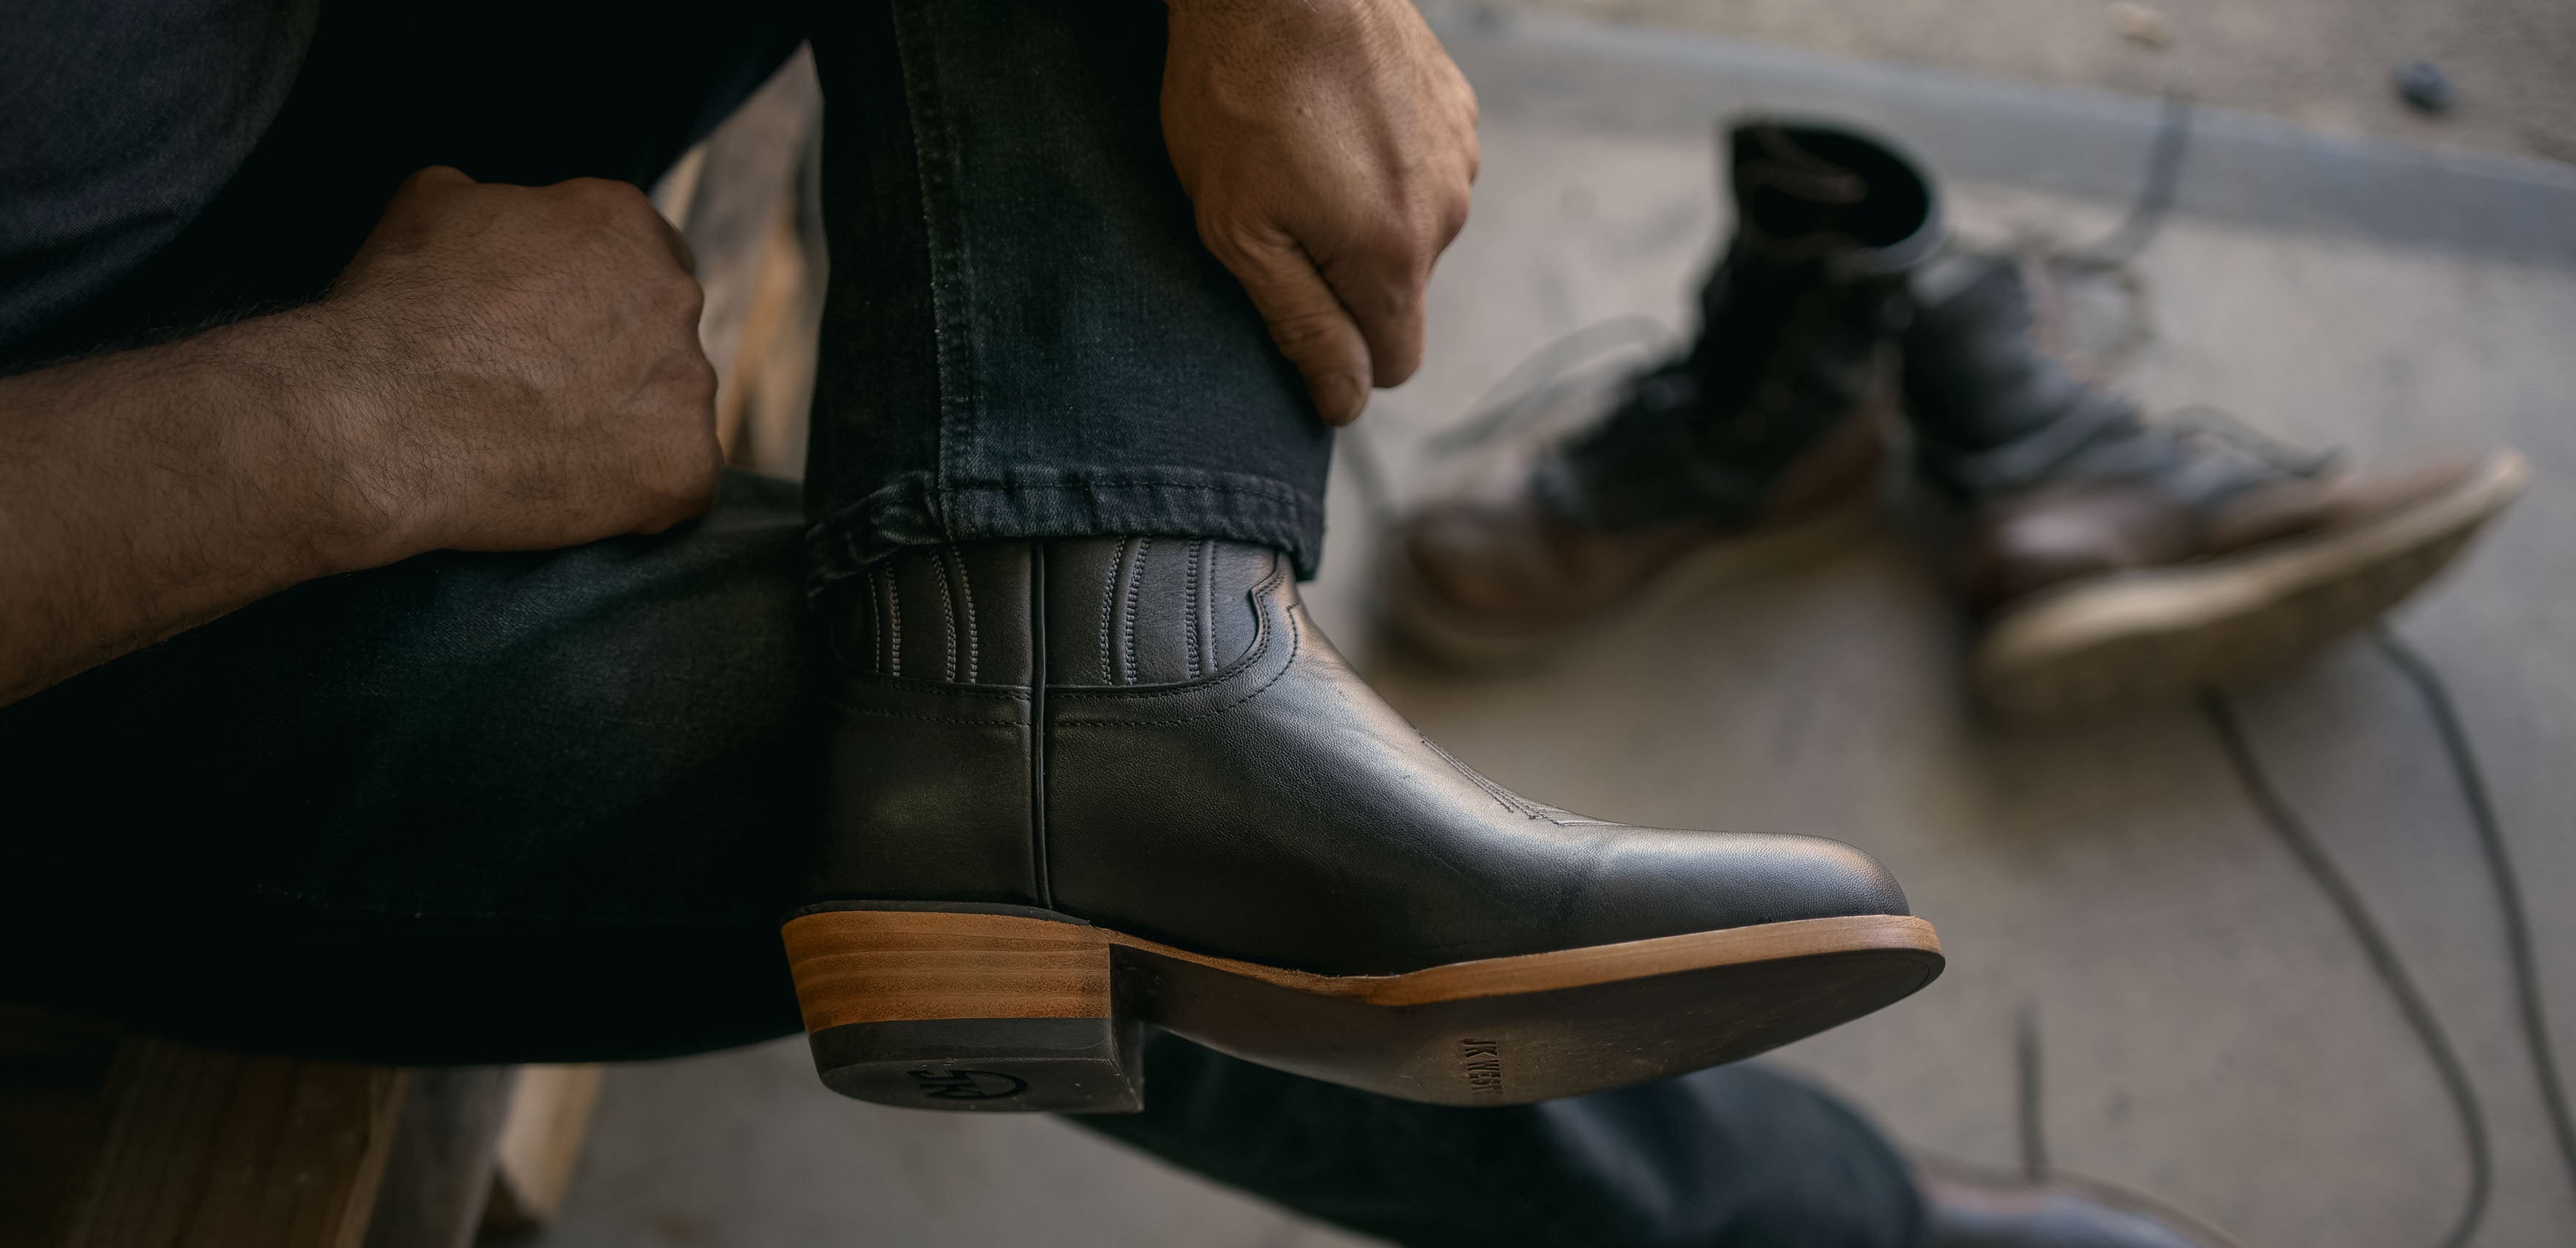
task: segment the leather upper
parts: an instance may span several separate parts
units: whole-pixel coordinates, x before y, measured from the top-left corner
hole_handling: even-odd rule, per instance
[[[2367,522],[2455,486],[2474,469],[2470,461],[2445,456],[2378,473],[2339,472],[2140,420],[2133,403],[2080,382],[2036,343],[2026,281],[2011,264],[1987,260],[1955,293],[1918,311],[1906,339],[1905,403],[1918,418],[1918,453],[1927,476],[1969,510],[1956,570],[1972,609],[1988,613],[2073,581],[2231,555],[2257,545]],[[2027,432],[1977,448],[1948,445],[1927,428],[2019,429]]]
[[[1871,858],[1847,846],[1814,837],[1644,829],[1581,817],[1512,795],[1446,755],[1379,700],[1337,654],[1299,602],[1286,560],[1260,547],[1134,538],[943,548],[890,560],[875,586],[840,603],[843,663],[831,843],[815,887],[817,899],[992,902],[1039,906],[1196,951],[1328,974],[1389,974],[1452,962],[1795,919],[1906,912],[1901,890]]]

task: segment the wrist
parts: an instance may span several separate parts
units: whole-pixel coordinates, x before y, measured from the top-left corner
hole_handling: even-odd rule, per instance
[[[245,423],[245,452],[269,480],[271,497],[282,503],[276,548],[296,580],[379,567],[437,547],[432,519],[414,482],[407,480],[399,435],[399,411],[386,392],[385,372],[365,328],[327,301],[240,323],[207,344],[226,355],[230,371],[249,392],[243,409],[265,416]]]

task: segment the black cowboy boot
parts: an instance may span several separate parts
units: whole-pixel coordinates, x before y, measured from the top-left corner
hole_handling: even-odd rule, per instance
[[[1922,474],[1953,518],[1945,555],[1976,634],[1968,670],[1985,705],[2008,715],[2041,715],[2181,696],[2247,678],[2374,620],[2444,569],[2521,488],[2528,470],[2517,453],[2423,457],[2376,471],[2341,471],[2331,458],[2300,455],[2228,426],[2150,425],[2130,402],[2080,382],[2037,344],[2030,288],[2048,269],[1977,257],[1940,276],[1951,289],[1920,308],[1905,338],[1905,388]]]
[[[1903,311],[1905,275],[1937,247],[1943,230],[1930,182],[1906,159],[1875,141],[1834,128],[1755,121],[1732,130],[1728,166],[1737,219],[1732,241],[1702,290],[1700,335],[1683,356],[1634,378],[1611,396],[1573,391],[1568,412],[1544,413],[1463,465],[1459,479],[1399,525],[1385,563],[1391,615],[1399,630],[1433,656],[1464,664],[1510,661],[1551,647],[1614,613],[1819,548],[1826,540],[1860,532],[1874,505],[1883,429],[1895,413],[1894,335]]]
[[[824,1082],[862,1100],[949,1109],[1102,1110],[1137,1107],[1135,1029],[1147,1022],[1247,1059],[1392,1095],[1462,1105],[1517,1103],[1645,1082],[1744,1057],[1871,1012],[1920,988],[1942,968],[1938,942],[1877,863],[1841,843],[1799,836],[1651,830],[1584,818],[1512,795],[1451,758],[1396,715],[1348,668],[1300,605],[1286,559],[1258,546],[1142,537],[926,548],[883,563],[835,597],[840,710],[829,845],[812,904],[787,922],[784,939]]]

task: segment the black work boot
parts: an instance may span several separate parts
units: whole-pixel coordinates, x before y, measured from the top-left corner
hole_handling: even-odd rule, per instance
[[[2175,698],[2252,676],[2373,621],[2447,567],[2482,526],[2516,497],[2529,472],[2517,453],[2424,456],[2372,471],[2344,471],[2328,457],[2301,456],[2227,424],[2149,424],[2129,401],[2081,382],[2039,345],[2031,284],[2052,281],[2048,267],[1976,257],[1935,274],[1948,289],[1926,298],[1905,337],[1905,392],[1923,475],[1954,516],[1945,557],[1975,629],[1969,674],[1981,702],[2004,715],[2037,716]]]
[[[1139,537],[933,547],[886,561],[832,599],[841,672],[828,848],[812,904],[787,922],[784,936],[818,1067],[827,1085],[862,1100],[950,1110],[1107,1110],[1137,1107],[1135,1028],[1149,1023],[1246,1059],[1399,1097],[1463,1105],[1518,1103],[1640,1083],[1747,1056],[1870,1012],[1921,988],[1943,965],[1937,940],[1875,861],[1838,842],[1798,836],[1654,830],[1587,819],[1512,795],[1446,755],[1386,706],[1343,661],[1300,605],[1287,559],[1266,549],[1218,542]]]
[[[1903,311],[1905,274],[1938,247],[1943,229],[1930,183],[1909,160],[1875,141],[1831,127],[1754,121],[1731,131],[1727,166],[1737,217],[1733,239],[1702,289],[1700,335],[1683,356],[1629,380],[1603,413],[1597,392],[1499,439],[1400,525],[1385,561],[1390,612],[1399,630],[1432,656],[1472,666],[1529,657],[1622,610],[1808,552],[1861,531],[1874,505],[1883,428],[1895,411],[1894,335]]]

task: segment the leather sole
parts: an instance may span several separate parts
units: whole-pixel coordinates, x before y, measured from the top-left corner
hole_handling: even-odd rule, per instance
[[[2009,610],[1989,628],[1971,656],[1971,679],[1982,702],[2005,717],[2041,717],[2185,697],[2204,688],[2225,687],[2373,621],[2444,569],[2485,523],[2517,497],[2529,474],[2521,455],[2500,451],[2453,488],[2368,523],[2325,534],[2274,543],[2235,557],[2105,578],[2064,588]]]
[[[1631,1086],[1745,1058],[1872,1012],[1915,992],[1941,973],[1944,958],[1932,925],[1907,915],[1811,919],[1452,964],[1388,976],[1324,976],[1192,953],[1040,909],[839,902],[792,916],[782,932],[819,1075],[836,1092],[877,1103],[940,1110],[1116,1112],[1143,1106],[1137,1042],[1146,1023],[1260,1064],[1406,1099],[1459,1106],[1515,1104]]]
[[[1676,560],[1609,609],[1557,629],[1502,632],[1430,595],[1420,577],[1401,565],[1400,543],[1390,554],[1384,581],[1387,620],[1393,630],[1419,653],[1453,669],[1478,672],[1502,672],[1528,668],[1622,619],[1661,614],[1701,591],[1791,567],[1810,565],[1859,543],[1874,527],[1878,506],[1875,490],[1863,490],[1847,501],[1795,523],[1710,540]]]

